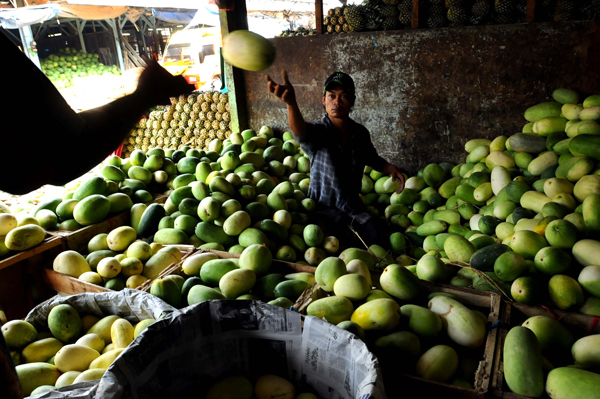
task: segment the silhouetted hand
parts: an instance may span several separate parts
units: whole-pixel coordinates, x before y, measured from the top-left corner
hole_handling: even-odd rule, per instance
[[[134,93],[147,101],[152,105],[169,104],[170,102],[169,98],[178,96],[182,94],[189,94],[195,89],[194,85],[188,84],[183,76],[174,76],[161,66],[153,59],[145,58],[147,66],[139,77],[138,87]]]

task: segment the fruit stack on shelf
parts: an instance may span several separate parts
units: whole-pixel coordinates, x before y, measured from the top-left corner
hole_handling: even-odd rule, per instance
[[[311,28],[308,28],[300,27],[296,29],[288,29],[283,31],[278,35],[275,37],[285,37],[304,36],[311,36],[316,35],[316,30]]]
[[[328,10],[327,15],[323,18],[324,33],[329,34],[353,32],[407,29],[412,26],[413,11],[417,11],[418,19],[418,28],[430,28],[525,23],[528,4],[528,0],[421,0],[417,2],[418,10],[413,10],[414,4],[413,0],[364,0],[361,4],[349,5]],[[583,20],[594,20],[600,18],[600,0],[543,0],[535,2],[535,22]]]
[[[153,148],[169,148],[180,149],[185,145],[200,149],[208,149],[208,144],[215,139],[226,140],[231,134],[231,116],[229,110],[228,94],[216,91],[194,93],[189,95],[182,95],[177,98],[171,98],[171,105],[158,107],[151,111],[140,120],[125,141],[123,156],[128,158],[135,148],[145,152]]]

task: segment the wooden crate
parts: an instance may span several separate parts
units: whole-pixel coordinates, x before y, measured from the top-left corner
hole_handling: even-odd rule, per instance
[[[423,282],[422,283],[427,293],[442,292],[453,294],[463,303],[468,306],[482,311],[488,314],[488,332],[484,347],[482,348],[483,356],[479,363],[475,379],[474,389],[459,387],[444,383],[430,381],[395,370],[383,368],[384,382],[389,397],[400,397],[409,392],[414,393],[419,392],[433,397],[454,398],[473,398],[482,399],[486,397],[491,389],[491,380],[498,336],[498,328],[496,328],[500,321],[502,302],[501,297],[497,294]]]
[[[506,385],[504,379],[502,353],[503,355],[504,342],[510,328],[521,325],[527,318],[540,315],[551,317],[557,320],[571,331],[576,339],[591,334],[600,334],[600,327],[599,318],[595,316],[567,312],[539,307],[520,304],[512,302],[505,302],[501,322],[501,328],[499,332],[498,343],[494,362],[492,378],[492,387],[491,392],[494,397],[508,399],[526,399],[526,397],[513,393]],[[549,398],[545,393],[543,398]]]
[[[270,272],[285,274],[301,272],[306,272],[314,274],[316,267],[301,265],[277,260],[273,260],[271,265]],[[192,254],[206,253],[212,253],[216,255],[221,259],[239,259],[240,255],[223,251],[213,250],[199,249]],[[185,275],[182,268],[185,259],[182,259],[182,261],[172,266],[161,273],[160,277],[171,275],[180,275],[184,277],[190,277]],[[151,281],[146,281],[140,289],[149,292],[151,284]],[[311,288],[309,287],[305,292]],[[193,254],[187,255],[190,256]]]
[[[56,255],[64,250],[64,243],[59,237],[49,236],[39,245],[27,251],[20,252],[10,257],[0,261],[0,308],[5,314],[6,318],[10,320],[25,317],[28,311],[36,305],[52,295],[46,287],[41,276],[40,270],[42,265],[53,260]]]
[[[306,272],[314,274],[317,267],[299,264],[273,259],[272,266],[271,266],[273,271],[277,271],[279,269],[288,273],[292,272]],[[213,250],[209,250],[199,249],[199,252],[208,252],[213,253],[223,259],[238,258],[240,257],[240,254],[231,253],[223,251]]]
[[[44,281],[47,287],[58,293],[71,295],[89,292],[110,292],[113,291],[104,287],[86,282],[61,273],[55,272],[52,268],[52,263],[50,263],[45,265],[42,270]],[[182,261],[194,252],[193,246],[189,245],[176,245],[182,253]],[[149,288],[153,280],[148,280],[142,287],[147,284]],[[174,263],[166,268],[164,272],[176,264]]]
[[[96,235],[109,232],[118,227],[130,225],[130,211],[127,211],[111,217],[101,222],[88,226],[87,226],[75,231],[62,231],[50,232],[49,234],[62,238],[67,249],[74,250],[80,252],[87,250],[87,243]],[[154,203],[164,203],[168,196],[164,194],[154,194],[154,200],[148,203],[148,205]]]
[[[61,231],[51,233],[63,239],[66,249],[82,252],[87,251],[87,243],[95,236],[102,233],[107,233],[119,227],[123,226],[130,225],[130,212],[127,211],[103,221],[80,229],[72,232]]]

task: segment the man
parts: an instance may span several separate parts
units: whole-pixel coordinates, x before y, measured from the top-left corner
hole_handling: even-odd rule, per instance
[[[322,101],[326,112],[325,117],[314,123],[306,123],[297,104],[294,88],[289,81],[287,73],[283,71],[283,84],[276,84],[267,74],[268,90],[286,103],[288,112],[288,123],[296,139],[300,143],[303,150],[311,159],[310,177],[311,181],[308,196],[318,203],[317,218],[318,222],[331,230],[339,230],[339,223],[350,224],[369,245],[378,244],[387,247],[389,243],[389,225],[383,220],[369,214],[359,196],[363,171],[367,165],[378,171],[391,175],[394,180],[400,183],[398,192],[402,191],[404,184],[404,176],[397,167],[389,163],[378,155],[372,143],[367,129],[354,121],[349,116],[356,99],[354,82],[349,75],[339,72],[333,73],[325,82]]]
[[[192,93],[194,86],[188,84],[182,76],[173,76],[154,61],[150,61],[141,75],[135,92],[100,107],[78,113],[71,109],[62,96],[48,79],[4,34],[0,34],[0,48],[9,62],[0,63],[0,75],[12,80],[12,86],[0,99],[0,107],[6,120],[12,121],[14,125],[5,123],[0,126],[0,140],[3,150],[2,159],[5,172],[0,180],[0,190],[16,194],[25,194],[45,184],[62,185],[86,173],[101,162],[122,143],[132,128],[146,110],[156,105],[169,103],[169,97]]]

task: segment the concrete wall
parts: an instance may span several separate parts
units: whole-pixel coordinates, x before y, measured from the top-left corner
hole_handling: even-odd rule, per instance
[[[295,87],[299,104],[306,120],[314,120],[322,117],[322,85],[327,76],[334,71],[343,71],[354,77],[358,97],[351,117],[370,130],[374,144],[384,158],[413,173],[431,162],[464,162],[464,142],[473,138],[509,135],[520,131],[525,122],[523,112],[528,106],[551,99],[552,90],[561,87],[575,88],[589,93],[600,92],[599,80],[584,78],[591,66],[586,64],[590,42],[591,22],[572,22],[559,24],[526,24],[384,32],[370,32],[273,39],[278,53],[275,65],[263,72],[243,72],[248,106],[248,125],[256,129],[265,124],[281,130],[288,130],[285,105],[266,90],[265,73],[281,82],[281,69],[286,69]]]

